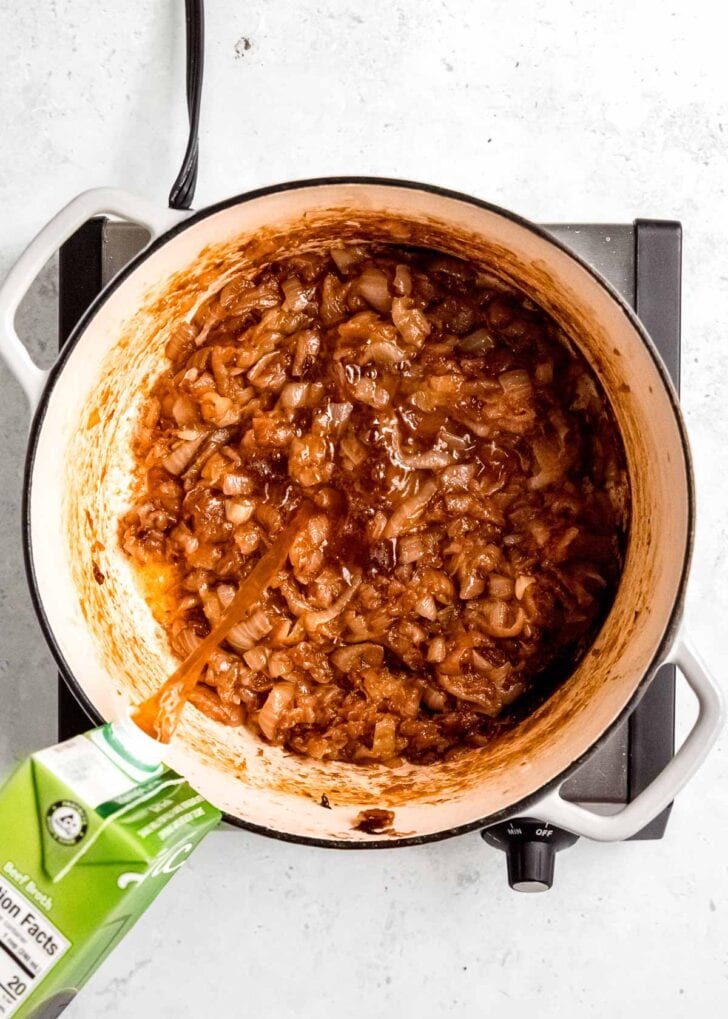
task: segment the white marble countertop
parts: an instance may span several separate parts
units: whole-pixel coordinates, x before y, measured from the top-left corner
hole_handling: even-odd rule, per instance
[[[637,216],[680,219],[685,227],[683,401],[692,437],[699,498],[699,524],[688,616],[695,640],[717,674],[725,676],[727,656],[728,298],[728,111],[725,42],[712,0],[642,1],[391,0],[387,4],[345,0],[208,0],[207,68],[198,205],[266,183],[325,174],[374,174],[424,180],[472,193],[541,221],[630,221]],[[211,836],[66,1013],[75,1019],[99,1016],[259,1015],[303,1019],[332,1014],[348,1019],[401,1014],[470,1019],[498,1008],[511,1017],[716,1016],[728,1009],[728,740],[727,736],[677,802],[664,841],[603,846],[582,841],[558,858],[556,887],[546,896],[518,896],[506,888],[503,858],[485,847],[477,834],[418,849],[362,854],[300,848],[241,832]],[[113,183],[164,202],[184,145],[182,4],[152,0],[32,0],[22,5],[0,4],[0,102],[2,106],[0,272],[5,272],[34,232],[70,197],[86,187]],[[54,738],[55,674],[32,613],[23,576],[18,523],[26,419],[22,394],[0,367],[0,509],[1,767]],[[24,322],[34,352],[54,349],[53,278],[48,276]]]

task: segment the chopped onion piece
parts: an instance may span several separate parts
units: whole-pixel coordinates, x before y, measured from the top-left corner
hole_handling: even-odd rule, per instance
[[[475,573],[466,575],[461,581],[459,594],[462,600],[470,600],[479,597],[483,592],[485,588],[485,581]]]
[[[289,682],[283,681],[275,684],[270,691],[264,704],[257,716],[258,725],[268,740],[274,740],[281,717],[295,699],[295,686]]]
[[[498,380],[508,401],[514,406],[521,407],[529,402],[533,394],[533,387],[528,372],[522,369],[516,369],[499,374]]]
[[[415,606],[415,611],[421,616],[433,622],[437,618],[438,610],[434,599],[431,594],[426,594],[418,600]]]
[[[315,295],[315,287],[307,286],[299,280],[295,275],[285,280],[281,285],[281,289],[284,295],[284,308],[289,311],[298,312],[305,310]]]
[[[349,402],[329,402],[323,411],[317,414],[314,424],[314,431],[320,431],[325,432],[330,430],[336,432],[347,422],[353,410],[353,405]]]
[[[442,486],[445,490],[459,490],[468,491],[477,470],[475,463],[463,463],[449,466],[444,469],[440,475],[440,479]]]
[[[291,672],[293,668],[293,664],[289,655],[286,651],[274,651],[269,655],[267,666],[269,675],[274,679],[276,679]]]
[[[355,398],[361,402],[376,409],[384,409],[389,403],[391,398],[387,389],[373,380],[367,378],[359,380],[352,388],[352,392]]]
[[[225,515],[227,520],[235,526],[246,523],[253,515],[255,511],[255,505],[253,501],[249,499],[242,499],[238,500],[230,499],[225,499]]]
[[[409,355],[392,341],[386,340],[377,340],[365,347],[358,360],[358,365],[363,366],[370,362],[385,364],[389,365],[400,364],[408,360]]]
[[[198,410],[194,401],[186,394],[180,393],[173,405],[172,410],[172,414],[177,424],[182,427],[193,425],[199,420]]]
[[[559,480],[563,475],[566,467],[565,456],[557,440],[546,436],[534,438],[532,445],[534,454],[540,470],[529,479],[529,487],[534,490],[543,488]]]
[[[438,487],[435,481],[430,480],[425,483],[417,493],[404,500],[397,508],[389,519],[382,534],[383,538],[394,538],[415,526],[417,518],[436,493]]]
[[[363,642],[336,649],[331,655],[331,662],[344,673],[361,670],[366,667],[381,667],[384,656],[384,649],[381,645],[370,642]]]
[[[162,466],[171,474],[178,475],[182,473],[191,462],[205,439],[204,435],[182,443],[174,449],[162,462]]]
[[[450,453],[440,450],[430,450],[422,453],[412,454],[402,454],[400,458],[405,467],[416,470],[435,470],[447,467],[452,463],[452,457]]]
[[[339,444],[339,453],[351,469],[355,469],[361,465],[367,458],[367,452],[366,448],[354,434],[348,434],[343,436]]]
[[[514,585],[515,597],[520,601],[528,587],[536,581],[533,577],[525,575],[519,575],[516,580]]]
[[[308,634],[313,634],[322,627],[329,623],[339,615],[353,597],[363,581],[360,572],[353,576],[351,584],[329,608],[319,611],[310,611],[303,614],[302,621]]]
[[[437,636],[430,643],[427,654],[427,662],[440,663],[445,659],[447,651],[447,644],[443,637]]]
[[[203,393],[200,399],[200,409],[204,419],[222,428],[236,423],[240,420],[241,412],[235,405],[232,399],[218,395],[215,391]]]
[[[389,447],[390,457],[394,463],[409,470],[437,470],[448,466],[452,463],[453,455],[449,451],[433,449],[418,453],[407,452],[402,446],[397,421],[392,417],[380,426],[381,433]]]
[[[448,396],[459,396],[462,390],[465,382],[465,377],[461,374],[457,372],[451,372],[443,374],[434,375],[428,379],[428,385],[430,389],[437,393],[444,394]]]
[[[346,274],[351,267],[355,265],[366,257],[367,253],[364,249],[354,246],[340,248],[332,248],[330,251],[331,256],[339,272]]]
[[[399,296],[410,296],[412,289],[412,275],[409,266],[405,264],[397,264],[393,284],[393,291]]]
[[[442,690],[438,690],[428,685],[425,690],[423,696],[423,700],[427,707],[432,711],[440,712],[444,711],[447,706],[447,699],[445,694]],[[437,659],[430,659],[428,655],[428,660],[437,662]]]
[[[271,631],[272,626],[264,610],[258,609],[250,617],[231,628],[226,637],[227,642],[241,650],[248,650]]]
[[[388,714],[379,718],[375,725],[371,756],[380,760],[386,760],[394,756],[395,752],[395,742],[397,723],[395,716]]]
[[[515,610],[506,602],[498,600],[488,600],[481,605],[483,623],[485,631],[491,636],[503,638],[517,636],[522,630],[525,620],[523,610],[519,605]]]
[[[475,649],[472,649],[471,654],[471,660],[474,667],[480,671],[490,672],[491,668],[491,663]]]
[[[489,593],[492,598],[509,600],[514,595],[514,588],[513,581],[508,577],[499,574],[491,573],[488,578],[489,584]]]
[[[417,348],[421,347],[431,330],[430,323],[422,311],[415,306],[411,298],[405,297],[398,297],[393,300],[391,312],[394,324],[406,343]]]
[[[312,329],[308,329],[298,333],[291,373],[295,377],[299,377],[312,367],[319,355],[321,348],[321,338],[318,332]]]
[[[495,347],[495,341],[490,332],[487,328],[480,328],[457,341],[459,348],[469,353],[486,353]]]
[[[439,432],[440,439],[449,447],[461,451],[473,449],[473,441],[469,435],[459,435],[451,431],[447,428],[443,426]],[[474,471],[476,465],[472,465]]]
[[[232,585],[226,584],[220,584],[215,590],[221,605],[225,610],[233,600],[235,595],[235,589]]]
[[[366,266],[355,286],[358,293],[371,305],[378,311],[384,313],[390,310],[392,303],[387,276],[383,271],[374,267]]]
[[[247,666],[252,670],[256,672],[261,672],[265,670],[268,659],[268,650],[260,646],[256,646],[243,653],[243,658]]]
[[[406,535],[399,539],[398,546],[398,559],[401,564],[407,564],[416,561],[427,553],[427,545],[422,533],[416,533],[411,535]]]
[[[182,322],[173,331],[165,347],[165,354],[168,359],[173,362],[177,362],[195,347],[195,341],[196,331],[190,322]]]
[[[192,628],[185,628],[173,639],[174,648],[182,657],[186,657],[194,651],[202,643],[202,639]]]
[[[311,386],[309,383],[289,383],[283,386],[280,397],[280,405],[287,411],[292,411],[298,408],[306,405],[307,399]]]
[[[232,473],[227,473],[223,479],[222,490],[224,495],[233,496],[237,496],[250,494],[254,488],[253,480],[246,474]]]

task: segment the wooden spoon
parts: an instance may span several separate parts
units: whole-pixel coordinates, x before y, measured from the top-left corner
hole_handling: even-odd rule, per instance
[[[154,694],[137,706],[132,715],[134,722],[153,738],[165,743],[170,741],[179,723],[184,706],[197,685],[202,669],[212,653],[222,642],[233,627],[238,624],[261,598],[285,563],[294,540],[313,514],[314,506],[306,501],[299,508],[289,523],[258,562],[250,574],[241,584],[235,596],[218,623],[204,640]]]

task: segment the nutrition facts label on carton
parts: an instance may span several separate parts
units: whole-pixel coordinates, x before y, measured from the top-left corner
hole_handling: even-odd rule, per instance
[[[1,880],[0,885],[0,1017],[11,1017],[27,997],[33,992],[49,969],[59,961],[70,946],[69,942],[46,917],[40,909],[6,880]]]

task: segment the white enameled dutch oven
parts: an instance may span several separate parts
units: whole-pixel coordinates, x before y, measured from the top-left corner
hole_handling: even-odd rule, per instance
[[[612,609],[594,644],[568,680],[534,713],[503,738],[458,760],[426,767],[361,767],[303,759],[262,743],[246,730],[222,727],[190,707],[167,760],[237,824],[284,838],[338,847],[401,845],[452,835],[524,812],[597,840],[628,838],[662,810],[693,774],[717,736],[723,712],[718,691],[679,628],[693,533],[693,488],[687,440],[676,397],[659,358],[638,319],[607,284],[543,230],[507,212],[465,196],[422,185],[356,178],[292,183],[240,196],[193,214],[154,208],[144,201],[113,190],[90,191],[76,198],[41,231],[10,273],[0,294],[0,351],[25,390],[34,411],[25,478],[24,541],[30,587],[45,636],[80,701],[99,717],[111,718],[158,686],[175,664],[117,543],[117,519],[129,501],[133,478],[130,439],[141,402],[163,364],[167,335],[232,268],[344,238],[415,243],[472,259],[525,291],[558,321],[587,357],[611,401],[624,440],[631,482],[632,522],[623,577]],[[151,243],[102,293],[82,319],[50,373],[36,368],[15,333],[14,316],[21,297],[46,260],[80,224],[99,213],[143,223],[153,233]],[[675,662],[700,702],[696,723],[672,762],[636,800],[614,816],[599,816],[560,798],[560,785],[634,707],[662,662]],[[372,835],[353,828],[357,813],[373,807],[395,811],[391,833]]]

